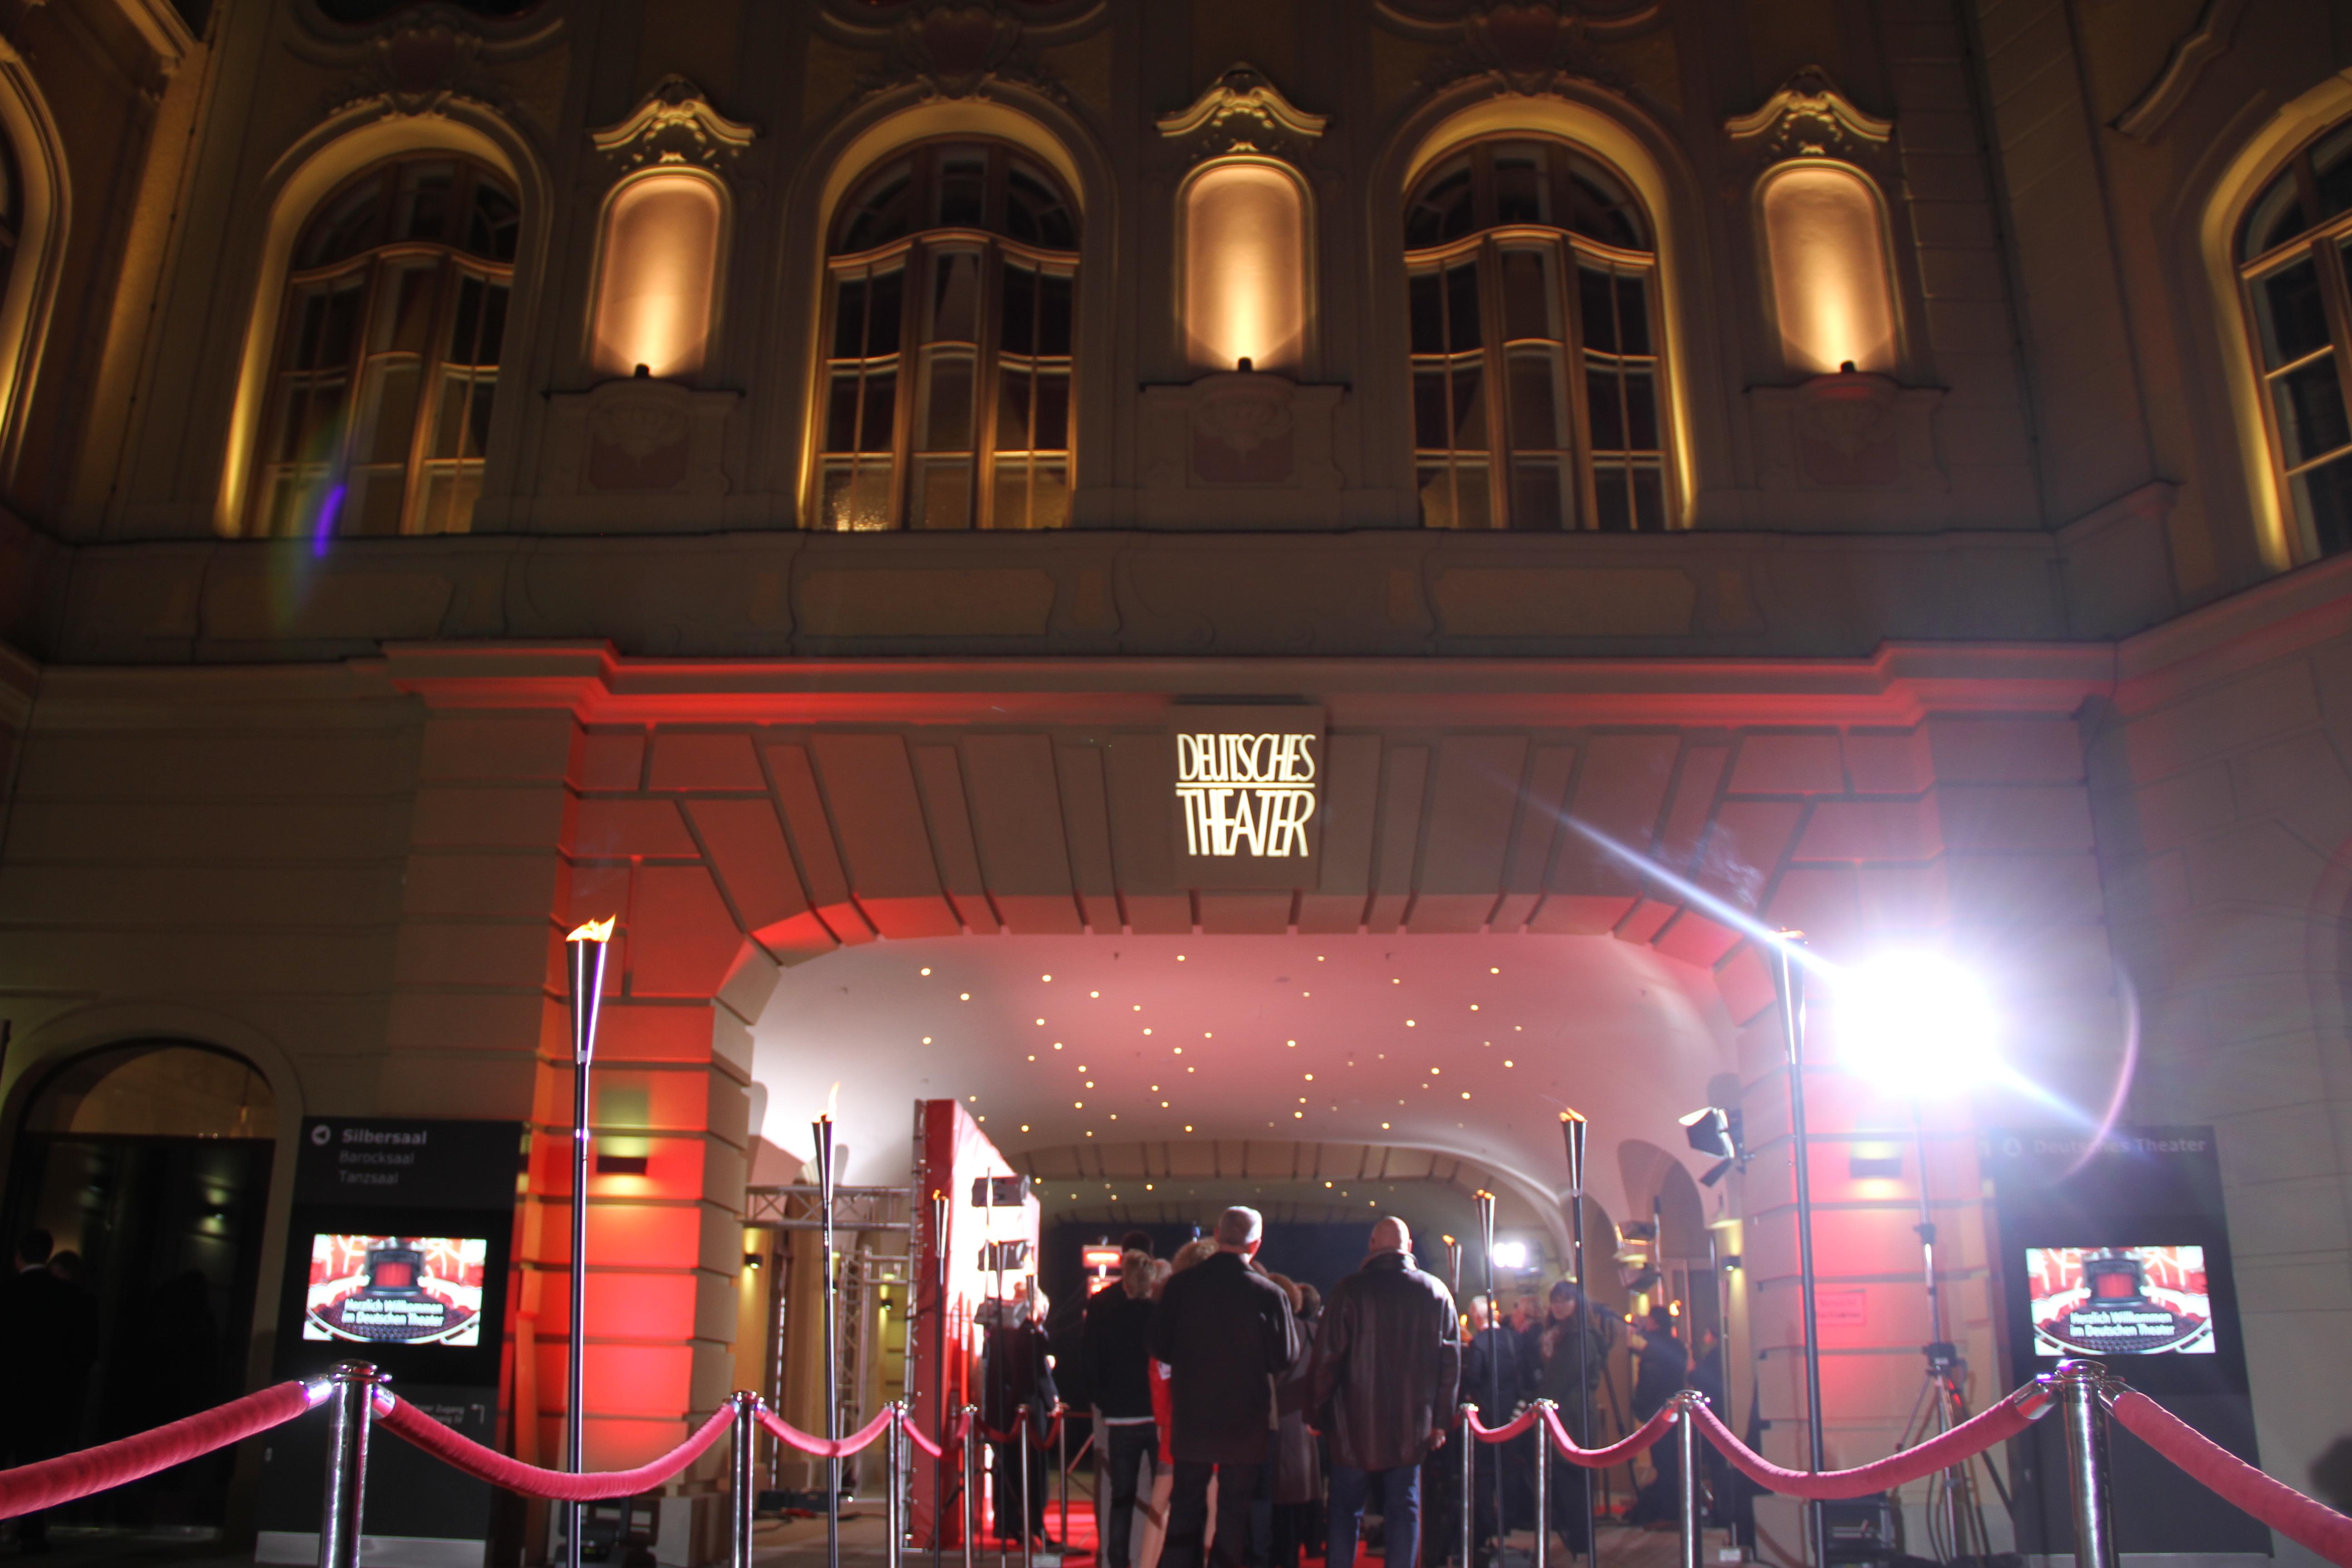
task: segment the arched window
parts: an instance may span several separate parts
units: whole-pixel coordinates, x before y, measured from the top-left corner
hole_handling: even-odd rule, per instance
[[[1245,358],[1257,370],[1296,370],[1305,351],[1307,324],[1307,225],[1304,195],[1296,175],[1277,165],[1252,159],[1211,163],[1187,182],[1182,194],[1184,321],[1188,354],[1198,370],[1232,371]]]
[[[1648,221],[1622,182],[1597,163],[1553,142],[1485,142],[1436,163],[1413,188],[1405,211],[1416,464],[1425,524],[1451,528],[1657,530],[1672,516],[1656,260]]]
[[[519,204],[506,182],[485,164],[446,154],[379,164],[340,187],[311,216],[290,258],[248,519],[248,532],[273,535],[390,534],[464,531],[480,484],[519,229]]]
[[[824,374],[812,510],[819,527],[840,531],[1058,527],[1067,521],[1071,479],[1071,384],[1077,232],[1075,208],[1050,174],[1012,148],[994,143],[950,142],[922,145],[870,174],[838,213],[830,246]]]
[[[2238,232],[2237,255],[2256,367],[2263,387],[2273,464],[2292,511],[2305,559],[2334,554],[2352,547],[2352,296],[2347,284],[2347,249],[2352,249],[2352,125],[2344,125],[2305,146],[2252,203]]]
[[[1791,162],[1767,174],[1759,195],[1776,310],[1785,361],[1793,371],[1819,374],[1852,368],[1871,373],[1891,372],[1897,361],[1895,314],[1887,249],[1875,188],[1861,172],[1848,165],[1824,162]]]
[[[721,190],[710,178],[678,170],[660,170],[626,182],[613,195],[604,214],[593,333],[593,362],[599,373],[625,377],[642,364],[652,377],[689,377],[703,368],[712,323],[724,212]]]

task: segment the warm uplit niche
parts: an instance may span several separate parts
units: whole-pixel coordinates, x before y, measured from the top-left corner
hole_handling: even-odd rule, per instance
[[[1189,355],[1198,369],[1232,372],[1246,361],[1257,370],[1296,370],[1304,357],[1307,330],[1307,228],[1304,195],[1294,174],[1263,161],[1232,161],[1210,165],[1189,181],[1183,190],[1183,318]]]
[[[1896,322],[1887,249],[1876,191],[1866,176],[1850,166],[1827,162],[1785,164],[1768,174],[1761,193],[1761,211],[1783,353],[1791,370],[1818,374],[1851,368],[1864,372],[1891,373],[1898,362]]]
[[[606,205],[592,340],[592,363],[603,374],[628,377],[642,364],[653,378],[688,377],[702,369],[709,342],[723,223],[722,196],[711,179],[684,171],[661,171],[624,184]]]

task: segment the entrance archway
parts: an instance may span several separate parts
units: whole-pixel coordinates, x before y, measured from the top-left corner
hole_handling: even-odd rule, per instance
[[[68,1415],[76,1446],[123,1436],[208,1408],[239,1394],[259,1269],[277,1119],[275,1098],[265,1077],[242,1057],[190,1041],[141,1039],[88,1052],[55,1068],[28,1100],[0,1213],[12,1247],[32,1230],[47,1231],[56,1250],[52,1266],[88,1294],[93,1332],[87,1344],[52,1349],[86,1364],[79,1406]],[[223,1452],[75,1504],[63,1517],[73,1523],[220,1527],[232,1454]]]

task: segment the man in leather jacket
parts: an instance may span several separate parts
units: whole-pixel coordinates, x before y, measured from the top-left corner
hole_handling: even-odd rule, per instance
[[[1326,1305],[1310,1373],[1309,1410],[1332,1447],[1328,1563],[1353,1564],[1367,1493],[1375,1477],[1381,1484],[1387,1561],[1408,1566],[1419,1562],[1420,1463],[1444,1438],[1455,1407],[1461,1371],[1459,1325],[1453,1299],[1443,1282],[1414,1267],[1408,1228],[1397,1218],[1385,1218],[1374,1226],[1365,1264],[1335,1286]]]

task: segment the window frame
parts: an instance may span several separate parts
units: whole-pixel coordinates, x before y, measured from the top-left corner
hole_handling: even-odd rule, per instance
[[[1059,172],[1020,145],[987,136],[945,136],[905,143],[865,169],[828,220],[809,432],[812,458],[803,502],[807,527],[824,532],[981,532],[1066,526],[1076,486],[1079,412],[1075,385],[1081,352],[1078,295],[1084,214]],[[962,455],[917,447],[915,423],[932,384],[921,373],[927,353],[940,359],[941,343],[926,336],[940,259],[977,254],[980,268],[971,341],[970,489],[963,525],[927,530],[915,516],[915,476],[923,458]],[[1016,268],[1067,281],[1069,342],[1064,353],[1023,355],[1033,374],[1058,371],[1065,384],[1063,446],[1050,448],[999,447],[1000,377],[1008,355],[1002,340],[1007,270]],[[985,152],[981,225],[910,226],[894,237],[852,252],[838,247],[862,210],[859,198],[897,166],[908,166],[910,188],[902,197],[919,218],[934,210],[941,158],[950,149]],[[887,353],[840,354],[835,338],[845,280],[884,277],[894,270],[900,277],[898,345]],[[1046,183],[1072,223],[1071,249],[1055,251],[1002,233],[1011,175],[1016,163]],[[1023,493],[1034,519],[1039,466],[1057,459],[1062,475],[1063,511],[1059,523],[1003,522],[998,513],[1000,469],[1019,463],[1033,476]],[[826,511],[827,478],[844,468],[857,476],[878,456],[887,466],[880,521],[870,527],[836,524]],[[862,387],[875,374],[893,375],[892,426],[887,453],[866,448],[863,426],[870,403]],[[855,374],[860,388],[849,448],[831,445],[835,387],[844,374]],[[1034,440],[1037,402],[1032,397],[1029,415]]]
[[[1441,464],[1453,475],[1466,467],[1460,455],[1478,448],[1423,447],[1419,424],[1419,379],[1441,359],[1450,374],[1475,353],[1481,369],[1480,395],[1486,431],[1487,521],[1475,528],[1460,523],[1459,482],[1452,481],[1454,522],[1434,522],[1423,501],[1423,526],[1493,532],[1664,532],[1675,528],[1682,510],[1664,276],[1654,218],[1643,208],[1636,185],[1586,148],[1551,134],[1521,132],[1493,135],[1454,146],[1427,163],[1405,193],[1401,227],[1410,224],[1416,204],[1465,158],[1469,163],[1472,227],[1461,236],[1402,252],[1407,301],[1408,406],[1415,495],[1420,500],[1425,469]],[[1608,449],[1621,473],[1648,468],[1659,474],[1657,521],[1645,529],[1630,489],[1626,500],[1627,529],[1603,530],[1598,501],[1603,454],[1593,446],[1589,377],[1596,353],[1614,364],[1619,380],[1645,369],[1652,380],[1656,447]],[[1465,258],[1479,268],[1480,346],[1433,355],[1413,346],[1409,304],[1414,280],[1462,265]],[[1513,345],[1557,342],[1566,384],[1554,395],[1567,408],[1568,443],[1544,448],[1514,441],[1508,397]],[[1646,291],[1647,349],[1639,354],[1590,348],[1577,273],[1587,268],[1641,279]],[[1585,160],[1616,184],[1651,240],[1652,249],[1634,251],[1566,227],[1559,209],[1575,159]],[[1541,246],[1553,254],[1553,306],[1559,312],[1560,337],[1542,340],[1507,337],[1501,271],[1504,255]],[[1545,176],[1552,187],[1553,221],[1499,223],[1493,158],[1496,148],[1536,144],[1562,156]],[[1519,454],[1557,454],[1572,467],[1573,525],[1522,521],[1516,513],[1512,476]]]
[[[478,503],[490,445],[486,424],[479,451],[467,452],[477,387],[496,389],[515,316],[513,308],[523,223],[522,199],[503,170],[465,152],[435,148],[405,152],[369,163],[334,184],[309,210],[295,231],[280,279],[269,360],[263,368],[260,417],[243,507],[242,531],[247,537],[362,537],[354,515],[339,503],[333,517],[290,532],[275,528],[279,482],[289,476],[304,488],[330,475],[367,470],[371,484],[391,476],[391,460],[358,455],[360,438],[374,435],[374,420],[360,418],[363,405],[381,396],[383,367],[394,361],[413,362],[416,392],[406,453],[400,460],[401,504],[392,537],[470,531],[471,503],[461,526],[424,528],[432,477],[445,473],[454,487],[474,474]],[[470,222],[476,191],[485,183],[500,192],[514,209],[515,256],[500,262],[450,240],[384,239],[350,256],[303,267],[302,249],[317,226],[356,186],[382,178],[374,226],[383,234],[401,193],[400,170],[407,165],[455,164],[447,222]],[[290,364],[300,354],[306,306],[352,277],[359,279],[352,346],[339,368],[345,374],[342,423],[332,458],[282,458],[292,386],[327,384],[317,374],[330,367]],[[428,263],[434,275],[434,300],[419,352],[374,346],[373,330],[398,277]],[[504,289],[499,358],[488,364],[457,361],[451,338],[467,281],[481,286],[483,304],[475,320],[478,343],[491,289]],[[444,388],[453,376],[468,387],[460,413],[456,458],[434,456]]]
[[[2352,129],[2352,120],[2336,121],[2306,139],[2255,188],[2230,227],[2230,253],[2240,314],[2241,341],[2252,378],[2265,437],[2265,455],[2298,564],[2352,552],[2352,531],[2332,550],[2318,535],[2317,522],[2295,503],[2297,479],[2338,463],[2352,465],[2352,438],[2299,463],[2289,463],[2277,390],[2288,377],[2332,355],[2338,397],[2352,424],[2352,205],[2332,216],[2306,223],[2294,236],[2250,258],[2245,253],[2247,231],[2262,204],[2283,178],[2294,181],[2297,206],[2305,215],[2320,211],[2319,184],[2311,156],[2320,144]],[[2312,263],[2327,330],[2327,343],[2273,368],[2268,362],[2259,287],[2305,259]]]

